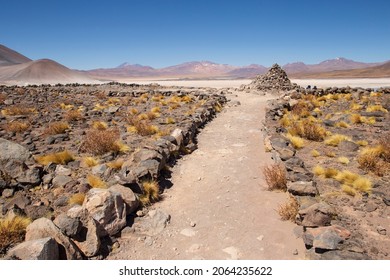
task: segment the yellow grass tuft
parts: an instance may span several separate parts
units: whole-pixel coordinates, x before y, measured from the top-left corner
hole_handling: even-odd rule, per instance
[[[130,115],[134,115],[132,116],[137,115],[139,114],[139,111],[135,108],[131,108],[129,111]]]
[[[101,103],[96,103],[94,108],[93,111],[99,111],[103,110],[107,108],[106,106],[99,104]]]
[[[119,159],[109,162],[106,164],[109,168],[116,169],[120,169],[124,163],[125,162],[124,159],[120,158]]]
[[[361,192],[368,193],[370,193],[372,189],[372,183],[368,178],[362,177],[360,177],[354,181],[352,185],[352,187]]]
[[[76,193],[72,195],[69,199],[68,204],[71,205],[77,204],[78,205],[82,205],[85,199],[85,194],[83,193]]]
[[[138,115],[138,120],[148,120],[149,119],[148,114],[144,113],[142,113]]]
[[[342,128],[348,128],[349,126],[346,122],[342,121],[338,122],[334,125],[337,127]]]
[[[35,156],[35,160],[40,164],[43,165],[47,165],[51,163],[61,164],[63,165],[67,164],[67,163],[75,160],[74,156],[68,151],[66,150],[64,151],[50,154],[42,156]]]
[[[93,157],[84,157],[82,160],[82,164],[87,167],[93,167],[99,164],[99,161]]]
[[[160,113],[161,111],[160,107],[153,107],[151,110],[152,113]]]
[[[159,200],[160,199],[159,186],[158,182],[154,180],[147,180],[142,182],[143,193],[140,197],[140,201],[142,205],[146,206],[152,204],[150,203],[155,202]]]
[[[368,141],[364,140],[359,140],[355,142],[356,144],[363,147],[368,145]]]
[[[289,132],[286,136],[286,138],[290,141],[294,148],[299,149],[303,148],[305,144],[303,139],[300,137],[291,135]]]
[[[8,217],[0,220],[0,254],[6,253],[7,249],[15,244],[23,241],[24,239],[27,226],[32,222],[29,218],[20,216],[15,216],[11,218]]]
[[[281,164],[273,164],[263,168],[263,174],[265,178],[266,182],[268,186],[268,190],[281,190],[285,191],[287,188],[287,180],[285,167]]]
[[[324,177],[327,178],[335,178],[338,174],[339,173],[337,169],[331,168],[327,168],[326,170],[325,168]]]
[[[311,152],[311,155],[314,157],[319,157],[321,155],[320,152],[316,151],[318,150],[313,149]]]
[[[95,155],[102,155],[108,152],[119,152],[119,147],[116,142],[120,140],[120,134],[118,129],[114,129],[100,130],[92,129],[88,131],[85,136],[82,145],[81,143],[80,151],[89,153]]]
[[[332,150],[327,150],[325,153],[326,156],[332,158],[336,157],[336,156],[335,152],[331,151]]]
[[[337,160],[338,162],[344,164],[345,165],[349,164],[350,161],[349,160],[347,157],[339,157]]]
[[[26,131],[30,126],[28,123],[17,121],[13,121],[4,125],[4,130],[8,132],[19,133]]]
[[[358,191],[352,187],[348,185],[344,184],[341,187],[342,191],[347,194],[351,196],[356,196],[358,193]]]
[[[341,183],[348,184],[348,185],[352,185],[353,182],[358,179],[360,175],[347,170],[345,170],[340,172],[339,172],[335,179]]]
[[[2,115],[7,116],[26,115],[36,113],[36,109],[34,108],[30,108],[19,105],[11,106],[1,110]]]
[[[316,165],[313,169],[313,174],[317,176],[323,176],[325,173],[325,169],[322,167],[318,165]]]
[[[343,171],[338,173],[338,175],[334,178],[338,181],[344,185],[346,185],[354,189],[359,192],[368,193],[370,193],[372,188],[372,182],[367,178],[363,177],[358,174],[346,170]],[[345,186],[344,189],[348,189]]]
[[[175,123],[175,119],[171,117],[167,117],[165,121],[166,124],[174,124]]]
[[[115,144],[117,148],[116,149],[118,152],[123,153],[127,153],[132,150],[131,149],[129,146],[124,143],[120,141],[116,141]]]
[[[64,122],[54,122],[50,124],[49,125],[44,131],[44,134],[49,135],[63,134],[64,133],[70,128],[68,123]]]
[[[367,107],[366,112],[378,112],[378,111],[387,113],[389,111],[386,109],[382,107],[384,106],[380,105],[371,105]]]
[[[363,117],[359,114],[351,114],[350,119],[350,121],[354,124],[360,124],[364,123],[365,119],[364,117]]]
[[[103,189],[107,188],[107,184],[97,176],[90,174],[88,174],[87,177],[87,181],[89,185],[93,188],[98,188]]]
[[[279,205],[278,210],[277,210],[282,220],[289,221],[287,220],[294,222],[299,210],[299,206],[300,207],[298,202],[294,196],[290,195],[288,201],[284,204],[283,205]]]
[[[108,124],[106,122],[100,121],[94,121],[92,125],[93,130],[94,129],[101,130],[106,130],[108,128]]]
[[[361,105],[356,103],[352,103],[350,107],[351,110],[354,111],[358,111],[362,110],[362,106]]]
[[[342,141],[351,141],[353,140],[349,137],[344,135],[338,134],[334,134],[325,139],[324,143],[327,145],[331,146],[335,146],[335,147],[339,145]]]
[[[83,119],[83,117],[80,111],[78,110],[70,110],[65,113],[65,117],[66,121],[71,122],[72,122]]]

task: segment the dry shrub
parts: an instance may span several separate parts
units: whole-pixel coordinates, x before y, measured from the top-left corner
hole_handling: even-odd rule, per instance
[[[326,168],[324,174],[325,178],[335,178],[338,174],[338,170],[333,168]]]
[[[285,167],[281,164],[272,164],[272,165],[264,167],[263,172],[266,182],[268,186],[268,190],[281,190],[286,191],[287,189],[287,179]]]
[[[338,162],[346,165],[349,164],[350,160],[346,157],[339,157],[337,160]]]
[[[67,150],[60,152],[56,153],[52,153],[47,155],[41,156],[35,156],[35,160],[40,164],[43,165],[47,165],[51,163],[61,164],[63,165],[67,164],[67,163],[75,160],[74,156],[68,151]]]
[[[117,145],[120,137],[119,129],[114,129],[100,130],[92,129],[87,131],[83,142],[80,147],[80,151],[89,153],[97,156],[102,155],[109,152],[119,152],[121,148]]]
[[[289,132],[286,136],[286,138],[290,141],[292,145],[295,149],[299,149],[303,148],[305,144],[303,139],[300,137],[291,135]]]
[[[343,141],[351,141],[353,140],[349,137],[344,135],[339,134],[335,134],[330,136],[323,142],[327,145],[336,147]]]
[[[90,174],[88,174],[87,177],[87,181],[89,185],[93,188],[98,188],[103,189],[107,188],[107,184],[97,176]]]
[[[8,132],[19,133],[26,131],[29,127],[30,126],[28,123],[17,121],[13,121],[4,125],[4,130]]]
[[[372,182],[367,178],[363,177],[358,174],[346,170],[339,172],[335,179],[344,185],[348,186],[354,189],[359,192],[368,193],[370,193],[372,188]],[[345,186],[344,189],[348,189]]]
[[[380,147],[381,145],[383,149],[382,152],[382,157],[386,162],[390,162],[390,132],[387,132],[380,137],[379,141]]]
[[[383,112],[387,113],[389,111],[386,109],[382,107],[384,106],[377,104],[379,105],[371,105],[367,107],[366,112]]]
[[[49,125],[44,131],[44,134],[49,135],[63,134],[64,133],[70,128],[68,123],[64,122],[54,122],[50,124]]]
[[[127,128],[128,133],[129,132],[136,133],[142,136],[148,136],[153,135],[159,132],[159,128],[156,126],[151,124],[149,121],[145,120],[140,120],[136,118],[133,118],[129,120],[129,124],[130,122],[131,126]]]
[[[170,117],[167,117],[165,121],[166,124],[174,124],[176,122],[174,118]]]
[[[299,211],[299,204],[295,197],[290,195],[288,200],[285,204],[279,205],[278,209],[277,211],[283,221],[289,221],[287,220],[294,222],[297,215]]]
[[[311,152],[311,155],[314,157],[319,157],[321,155],[320,152],[316,151],[318,150],[313,149]]]
[[[68,204],[71,205],[77,204],[78,205],[82,205],[85,199],[85,194],[83,193],[76,193],[72,195],[69,199]]]
[[[80,111],[76,110],[70,110],[65,113],[65,120],[69,122],[74,122],[80,120],[84,119],[83,118],[83,117]]]
[[[312,104],[309,103],[302,100],[299,100],[298,103],[293,106],[292,106],[291,110],[292,114],[302,117],[305,117],[310,115],[310,110],[311,112],[313,108]]]
[[[6,253],[7,249],[13,245],[20,242],[24,241],[25,234],[27,226],[30,224],[31,220],[28,218],[20,216],[15,216],[11,218],[9,217],[0,220],[0,254]]]
[[[25,115],[27,115],[32,114],[36,112],[36,109],[34,108],[30,108],[26,106],[20,105],[16,105],[14,106],[10,106],[0,111],[5,116]]]
[[[94,121],[92,125],[92,128],[98,130],[106,130],[108,128],[108,124],[106,122],[100,121]]]
[[[3,103],[6,99],[6,95],[2,93],[0,93],[0,104],[4,104]]]
[[[301,121],[293,121],[291,125],[291,128],[288,130],[292,135],[299,136],[308,140],[315,141],[321,141],[326,137],[327,133],[326,129],[320,125],[314,122],[314,120],[309,119],[305,119]]]
[[[141,183],[143,188],[144,192],[140,197],[140,201],[142,205],[146,206],[152,204],[150,203],[155,202],[159,200],[160,198],[159,189],[159,185],[157,181],[153,180],[146,180]]]
[[[89,167],[93,167],[99,164],[99,161],[93,157],[85,157],[81,159],[82,166]]]
[[[390,167],[389,160],[390,158],[388,154],[386,154],[386,148],[381,145],[376,146],[364,148],[359,155],[357,159],[358,163],[359,163],[359,167],[366,171],[370,171],[379,176],[383,176],[388,172]],[[390,145],[389,143],[385,144],[386,145]],[[381,139],[382,143],[384,139]]]
[[[120,169],[124,163],[125,162],[124,159],[120,158],[113,161],[109,162],[106,164],[109,168],[116,169]]]
[[[316,165],[313,169],[313,174],[317,176],[321,176],[325,174],[325,169],[322,167],[318,165]]]

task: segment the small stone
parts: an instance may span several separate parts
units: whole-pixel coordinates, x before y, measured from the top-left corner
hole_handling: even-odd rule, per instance
[[[298,250],[296,248],[293,252],[293,255],[298,255]]]
[[[385,228],[381,226],[377,226],[377,232],[382,235],[386,235],[387,234],[387,230]]]
[[[196,226],[196,222],[191,221],[190,225],[191,227],[195,227]]]
[[[8,198],[12,197],[14,193],[14,189],[4,189],[2,193],[2,197],[4,198]]]
[[[376,210],[377,208],[377,206],[374,202],[370,201],[366,204],[365,209],[367,212],[372,212]]]
[[[186,228],[184,229],[179,233],[181,234],[188,237],[192,237],[196,235],[196,232],[192,229],[190,228]]]

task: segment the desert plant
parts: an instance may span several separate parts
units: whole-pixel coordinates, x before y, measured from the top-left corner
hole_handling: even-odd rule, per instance
[[[61,164],[63,165],[67,164],[67,163],[75,160],[74,156],[68,151],[66,149],[65,151],[54,153],[49,154],[42,156],[35,156],[35,160],[40,164],[43,165],[47,165],[51,163]]]
[[[19,133],[26,131],[29,127],[30,126],[28,123],[17,121],[13,121],[4,125],[4,130],[8,132]]]
[[[344,185],[348,186],[354,189],[359,192],[368,193],[370,193],[372,188],[372,184],[370,180],[367,178],[360,176],[360,175],[347,170],[344,170],[340,172],[335,177],[335,179]],[[345,186],[344,189],[348,189]]]
[[[165,121],[166,124],[174,124],[175,123],[175,119],[171,117],[167,117]]]
[[[299,149],[303,148],[305,144],[303,139],[300,137],[291,135],[289,132],[286,136],[286,137],[291,143],[294,148]]]
[[[80,120],[84,119],[83,118],[83,117],[80,111],[78,110],[70,110],[65,113],[65,120],[69,122],[74,122]]]
[[[299,204],[297,200],[294,196],[290,195],[288,200],[285,204],[279,205],[278,209],[277,211],[281,218],[281,219],[286,221],[288,220],[294,222],[297,215],[299,211]]]
[[[132,125],[128,127],[127,126],[127,131],[131,133],[136,133],[142,136],[148,136],[153,135],[159,132],[159,128],[157,126],[153,125],[151,125],[149,121],[145,120],[141,121],[135,118],[134,118],[129,121]]]
[[[356,144],[363,147],[368,145],[368,141],[364,140],[359,140],[355,142]]]
[[[316,151],[318,150],[313,149],[311,152],[311,155],[314,157],[319,157],[321,155],[320,152]]]
[[[139,111],[135,108],[131,108],[129,111],[130,115],[135,116],[133,115],[138,115],[139,113]]]
[[[344,135],[338,134],[334,134],[325,139],[324,143],[327,145],[333,146],[337,147],[342,141],[351,141],[353,140],[349,137]]]
[[[108,128],[108,124],[106,122],[100,121],[94,121],[92,124],[92,128],[98,130],[106,130]]]
[[[390,163],[390,132],[385,132],[387,133],[382,134],[380,138],[379,139],[379,144],[382,148],[382,151],[381,156],[386,162]]]
[[[268,190],[281,190],[286,191],[287,187],[287,178],[286,171],[285,167],[281,164],[271,164],[273,165],[265,166],[262,171],[268,186]]]
[[[390,167],[388,163],[389,158],[386,157],[385,149],[382,145],[378,145],[373,147],[367,147],[362,150],[358,156],[357,160],[359,164],[359,167],[366,171],[370,171],[379,176],[384,176],[388,171]]]
[[[335,124],[335,127],[344,128],[348,128],[349,126],[346,122],[342,121],[338,122]]]
[[[314,168],[313,166],[313,174],[317,176],[321,176],[325,174],[325,169],[322,167],[318,165],[317,164]]]
[[[341,187],[342,191],[347,194],[351,196],[356,196],[358,193],[358,191],[352,187],[348,185],[344,184]]]
[[[97,176],[96,175],[88,174],[87,177],[87,183],[93,188],[99,188],[103,189],[107,188],[107,184]]]
[[[333,168],[329,168],[325,169],[325,170],[324,174],[323,174],[325,178],[335,178],[338,174],[338,170]]]
[[[351,114],[350,117],[350,121],[354,124],[360,124],[364,123],[365,119],[364,117],[363,117],[359,114]]]
[[[158,182],[155,180],[146,180],[142,182],[141,183],[143,189],[143,193],[140,197],[140,201],[143,206],[145,206],[149,205],[153,202],[155,202],[159,200],[160,199],[159,186]]]
[[[13,217],[7,217],[0,220],[0,254],[5,254],[9,247],[24,240],[26,229],[28,225],[29,225],[31,221],[29,218],[20,216],[15,216]]]
[[[119,129],[114,129],[100,130],[92,129],[87,131],[83,141],[80,147],[80,151],[89,153],[97,156],[102,155],[108,152],[116,152],[116,153],[120,151],[120,146],[119,148],[118,143],[120,136]]]
[[[82,205],[85,199],[85,194],[83,193],[76,193],[74,194],[69,198],[68,203],[70,205],[75,205],[73,204]]]
[[[366,112],[383,112],[387,113],[388,111],[387,109],[383,108],[383,106],[378,104],[376,105],[371,105],[367,107]]]
[[[83,158],[82,159],[82,164],[87,167],[93,167],[99,164],[99,162],[96,158],[92,157],[85,157]]]
[[[124,163],[124,159],[120,158],[118,159],[117,159],[113,161],[109,162],[106,164],[109,168],[116,169],[120,169]]]
[[[160,113],[161,111],[160,107],[156,107],[158,106],[154,107],[151,109],[152,114],[153,113]]]
[[[32,114],[36,112],[36,109],[34,108],[30,108],[26,106],[20,105],[16,105],[14,106],[10,106],[2,110],[1,111],[2,115],[7,116],[23,115],[27,115]]]
[[[64,133],[70,128],[68,123],[64,122],[52,122],[54,123],[50,123],[48,127],[44,130],[44,134],[49,135],[63,134]]]
[[[338,162],[346,165],[347,164],[350,162],[348,158],[346,157],[339,157],[337,160]]]

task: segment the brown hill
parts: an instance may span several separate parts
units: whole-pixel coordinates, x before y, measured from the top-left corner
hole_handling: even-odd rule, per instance
[[[31,61],[32,60],[15,51],[6,47],[6,46],[0,44],[0,66],[8,66],[17,64],[26,63]]]
[[[386,78],[390,77],[390,60],[389,62],[376,66],[372,67],[368,67],[359,69],[341,70],[324,72],[318,73],[295,73],[290,75],[290,77],[295,78]]]
[[[26,63],[16,64],[9,66],[0,67],[0,82],[6,84],[17,84],[21,85],[28,84],[53,84],[60,83],[64,84],[71,83],[94,83],[95,81],[84,74],[70,69],[52,60],[46,59],[40,59],[42,60],[31,61]]]

